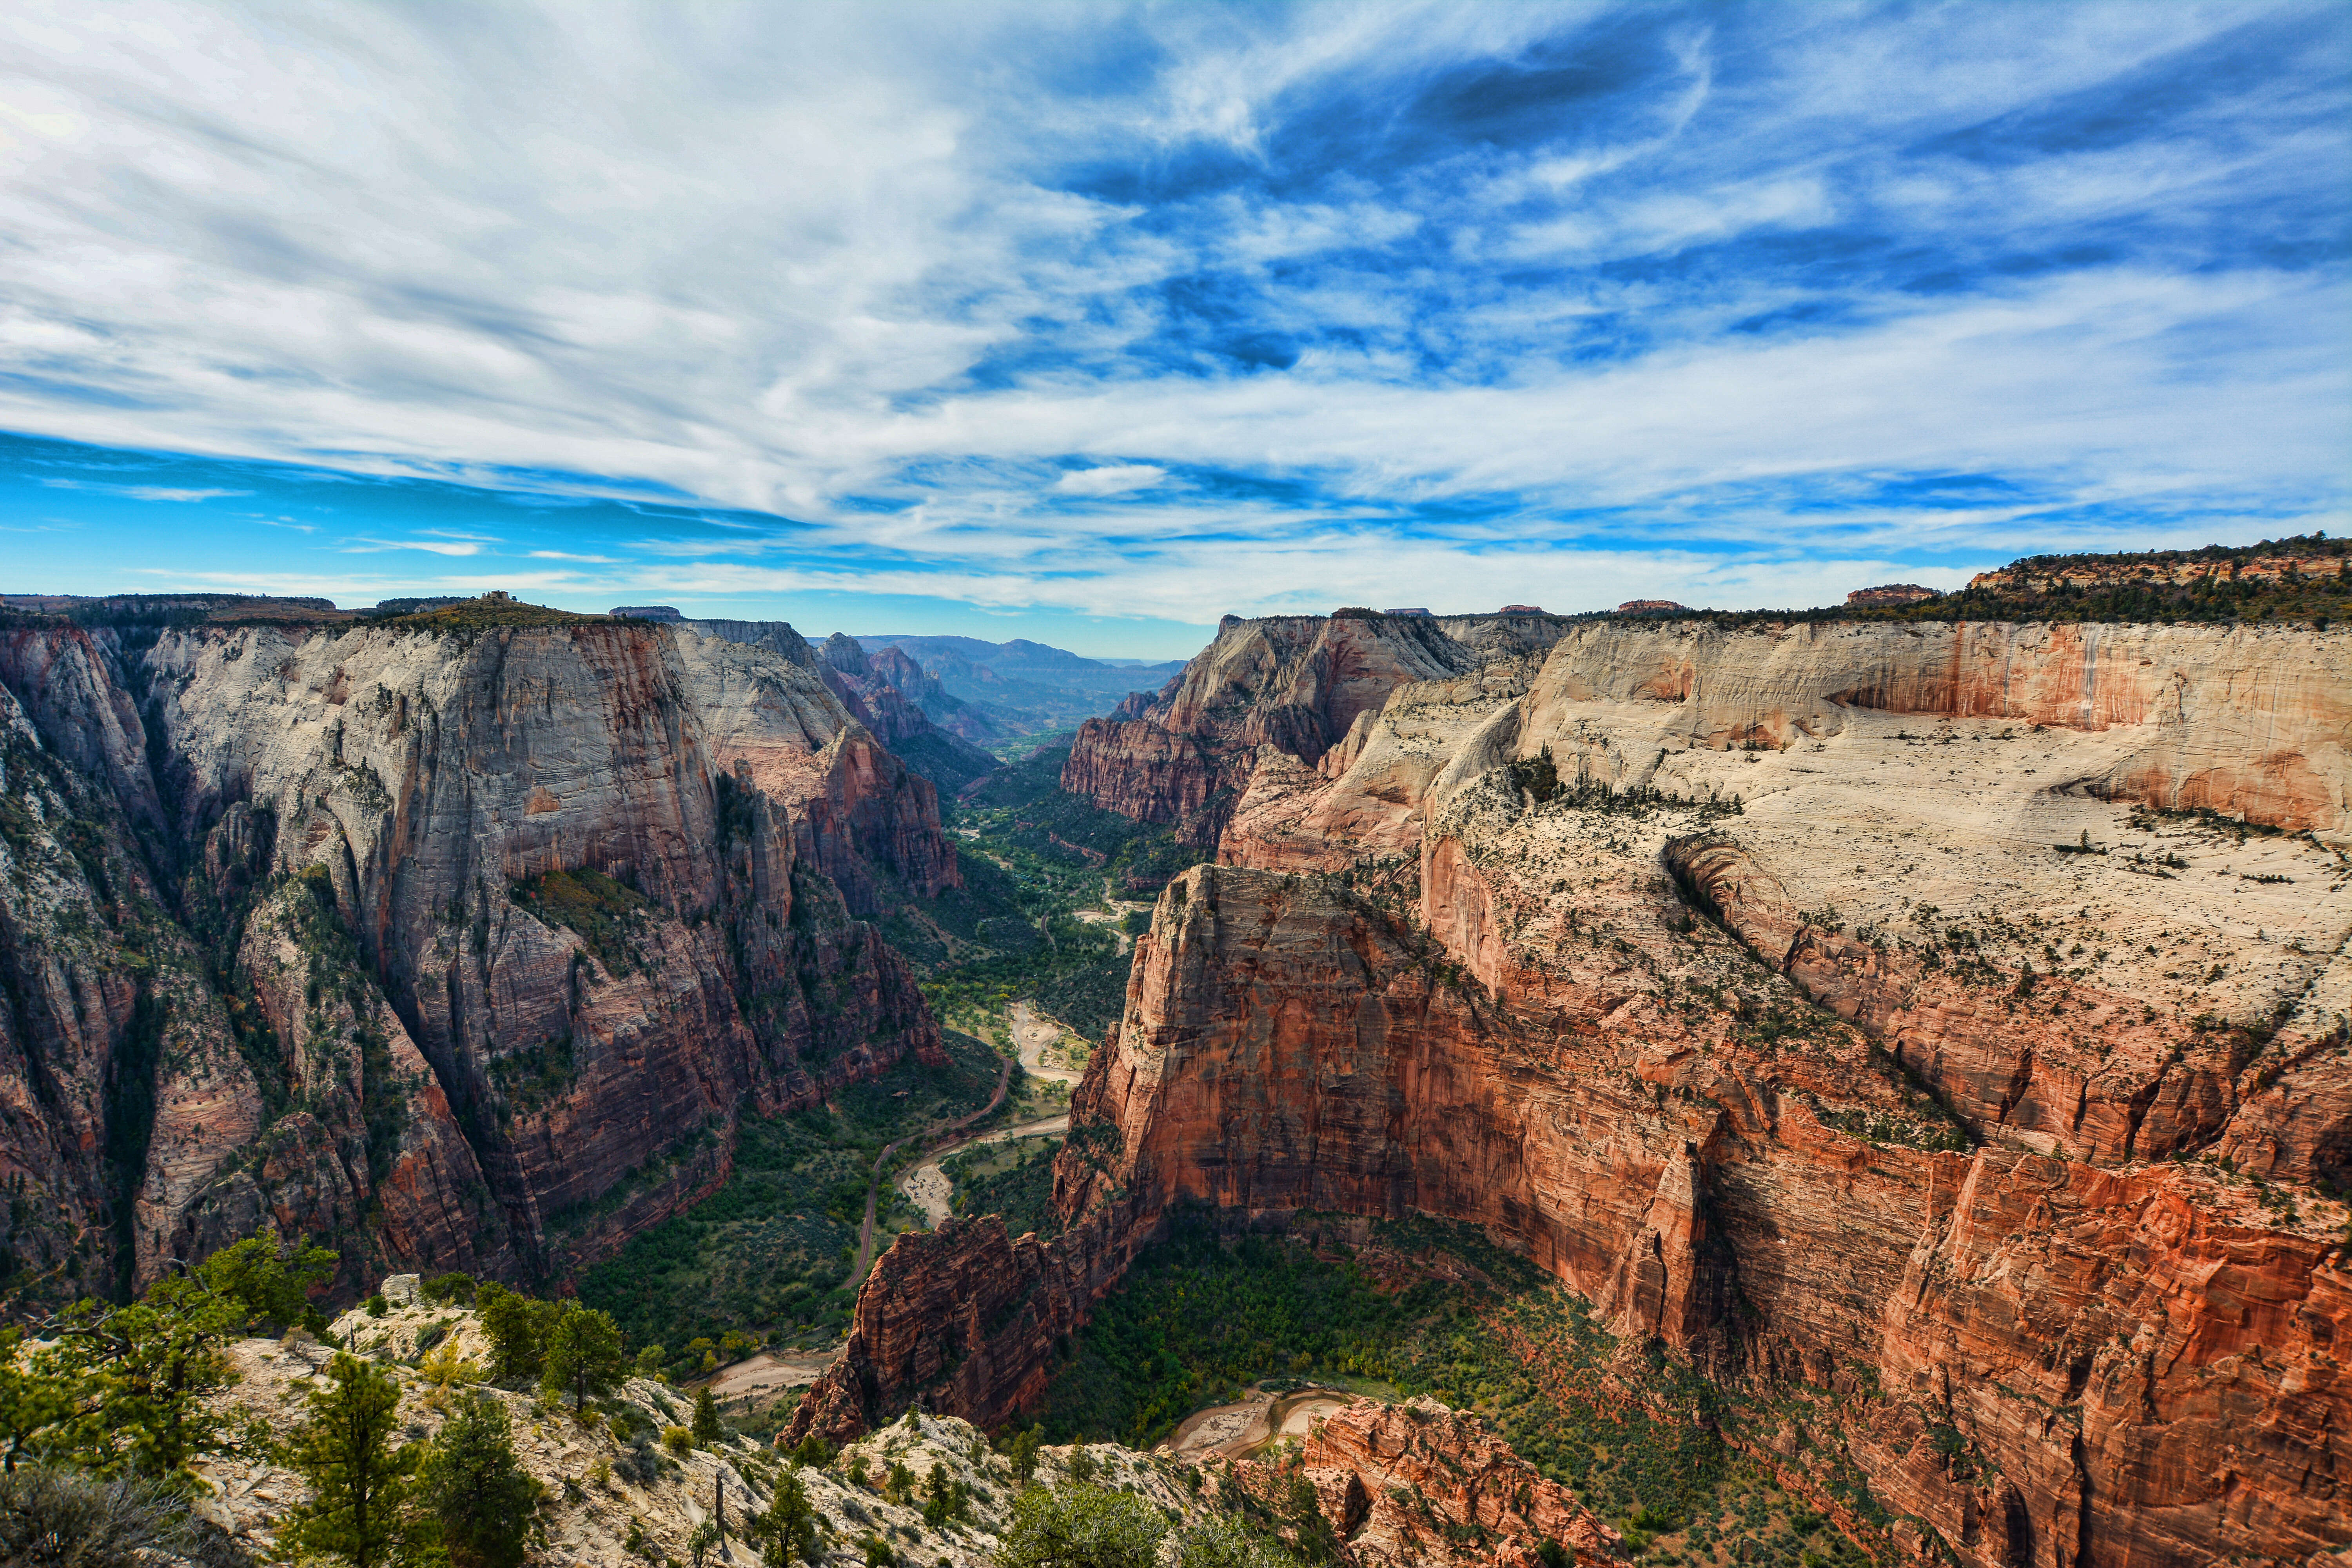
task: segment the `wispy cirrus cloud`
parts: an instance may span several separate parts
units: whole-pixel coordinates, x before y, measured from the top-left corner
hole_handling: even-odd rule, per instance
[[[2343,524],[2352,477],[2352,19],[2329,4],[1790,8],[1608,4],[893,7],[757,11],[241,11],[142,0],[99,12],[34,3],[0,19],[0,426],[115,450],[20,446],[17,473],[126,531],[142,505],[268,507],[201,542],[281,579],[288,548],[333,556],[415,552],[538,571],[572,595],[715,595],[740,613],[854,605],[859,593],[1034,617],[1147,616],[1164,648],[1223,611],[1456,596],[1592,605],[1630,586],[1688,599],[1841,593],[1855,574],[1958,574],[2024,550],[2180,542]],[[317,528],[248,550],[245,529]]]

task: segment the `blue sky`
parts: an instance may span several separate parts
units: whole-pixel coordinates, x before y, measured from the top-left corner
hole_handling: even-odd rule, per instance
[[[498,586],[574,608],[653,601],[833,629],[1019,635],[1111,656],[1189,653],[1218,615],[1373,605],[1597,607],[1638,595],[1727,605],[1815,604],[1895,577],[1946,585],[2022,552],[2189,544],[2345,525],[2352,480],[2352,8],[2333,5],[1423,5],[177,6],[16,4],[0,20],[0,587],[30,592],[218,587],[374,598]]]

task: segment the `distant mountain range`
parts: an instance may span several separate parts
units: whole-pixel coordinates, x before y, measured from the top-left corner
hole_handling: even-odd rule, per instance
[[[1068,729],[1111,710],[1132,691],[1154,691],[1183,669],[1184,660],[1141,662],[1097,660],[1023,638],[994,644],[970,637],[896,634],[858,636],[854,639],[871,655],[893,648],[912,660],[926,677],[920,691],[905,691],[941,728],[1001,754],[1025,738]]]

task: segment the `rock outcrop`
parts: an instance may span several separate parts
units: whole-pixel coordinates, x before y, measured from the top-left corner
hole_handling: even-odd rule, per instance
[[[1475,1420],[1425,1398],[1394,1405],[1360,1398],[1317,1422],[1297,1454],[1273,1462],[1236,1461],[1220,1479],[1277,1508],[1293,1474],[1310,1485],[1347,1562],[1360,1568],[1433,1564],[1538,1568],[1547,1542],[1564,1549],[1580,1568],[1616,1562],[1621,1536],[1582,1507],[1566,1489],[1544,1478]]]
[[[2352,1407],[2333,1349],[2352,1314],[2345,1253],[2352,919],[2351,636],[2301,627],[1843,623],[1739,628],[1664,621],[1570,626],[1538,661],[1507,647],[1393,687],[1309,752],[1304,711],[1234,678],[1218,724],[1153,723],[1171,788],[1234,778],[1245,717],[1290,714],[1255,731],[1223,855],[1169,886],[1137,951],[1123,1023],[1091,1061],[1055,1175],[1065,1235],[1005,1276],[1003,1299],[1079,1316],[1177,1205],[1271,1226],[1303,1210],[1472,1220],[1584,1295],[1622,1345],[1657,1344],[1738,1395],[1723,1434],[1826,1510],[1874,1500],[1838,1516],[1891,1556],[2040,1567],[2302,1561],[2352,1543],[2336,1479]],[[967,1357],[988,1375],[884,1378],[864,1391],[874,1415],[911,1397],[993,1420],[1027,1397],[1017,1371],[1051,1336],[984,1310]],[[1224,654],[1241,668],[1249,639],[1227,627]]]
[[[1379,710],[1400,685],[1456,676],[1475,668],[1484,654],[1540,650],[1567,623],[1538,614],[1443,618],[1358,610],[1329,616],[1224,617],[1214,641],[1155,698],[1140,705],[1132,698],[1109,718],[1082,724],[1062,777],[1063,789],[1139,821],[1177,824],[1181,840],[1205,847],[1215,845],[1263,747],[1313,765],[1349,733],[1360,715]]]
[[[951,787],[994,768],[996,759],[955,731],[934,723],[928,709],[955,705],[911,658],[895,647],[870,656],[856,639],[836,632],[819,648],[813,647],[787,623],[712,620],[685,623],[705,637],[771,649],[814,674],[867,735],[896,753],[916,777],[937,787]],[[926,894],[954,881],[951,876],[942,883],[922,888]],[[936,805],[915,811],[927,810],[936,817]]]
[[[530,1277],[574,1266],[697,1197],[725,1175],[735,1117],[813,1102],[832,1086],[940,1047],[937,1027],[902,962],[857,915],[958,879],[931,785],[899,763],[771,633],[764,647],[643,623],[310,627],[297,620],[146,632],[136,647],[60,622],[10,632],[1,646],[9,804],[0,837],[0,963],[13,1005],[0,1012],[8,1120],[0,1129],[0,1165],[24,1184],[11,1256],[64,1290],[80,1262],[134,1284],[265,1219],[335,1242],[354,1271],[408,1266]]]
[[[353,1310],[336,1321],[332,1331],[357,1352],[373,1357],[399,1390],[396,1417],[406,1438],[431,1440],[461,1399],[490,1400],[507,1414],[519,1464],[542,1486],[541,1551],[549,1561],[617,1568],[653,1560],[690,1561],[698,1527],[721,1522],[727,1537],[720,1561],[757,1558],[760,1543],[745,1538],[746,1524],[773,1500],[782,1462],[764,1446],[739,1436],[675,1450],[659,1441],[663,1430],[692,1420],[693,1395],[648,1379],[631,1378],[585,1423],[548,1412],[530,1395],[474,1383],[490,1362],[489,1344],[472,1311],[418,1301],[412,1275],[381,1281],[389,1309],[380,1317]],[[821,1562],[850,1563],[884,1542],[924,1567],[991,1568],[1018,1491],[1009,1463],[964,1421],[918,1415],[845,1447],[827,1467],[797,1467]],[[311,1415],[308,1393],[318,1386],[330,1352],[298,1331],[284,1342],[247,1340],[230,1348],[238,1383],[217,1400],[234,1423],[285,1434]],[[208,1487],[193,1507],[258,1558],[274,1552],[289,1507],[307,1495],[307,1483],[264,1453],[210,1457],[196,1467]],[[1082,1449],[1095,1484],[1132,1493],[1184,1525],[1211,1512],[1170,1461],[1108,1444]],[[468,1375],[444,1387],[419,1365],[421,1343],[459,1359]],[[1037,1452],[1038,1471],[1048,1480],[1069,1477],[1080,1449],[1053,1446]],[[925,1510],[934,1469],[963,1500],[944,1520]],[[906,1491],[891,1488],[893,1468],[916,1479]]]

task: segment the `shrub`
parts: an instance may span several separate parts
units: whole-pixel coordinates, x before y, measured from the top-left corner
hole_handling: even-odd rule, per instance
[[[691,1451],[694,1442],[691,1431],[687,1426],[673,1425],[664,1428],[662,1438],[663,1446],[673,1455],[683,1456]]]
[[[182,1500],[152,1482],[128,1479],[103,1480],[75,1471],[31,1464],[0,1474],[0,1563],[34,1568],[142,1568],[156,1553],[211,1563],[233,1563],[241,1555],[225,1542],[207,1540],[203,1527],[189,1516]]]
[[[1153,1568],[1168,1526],[1160,1512],[1138,1496],[1080,1485],[1057,1488],[1031,1488],[1015,1500],[1012,1518],[1004,1532],[997,1559],[1000,1568],[1063,1568],[1066,1564],[1089,1568]]]
[[[421,1288],[424,1298],[429,1304],[444,1305],[457,1301],[472,1304],[476,1297],[477,1286],[472,1277],[463,1273],[445,1273],[425,1280]]]

